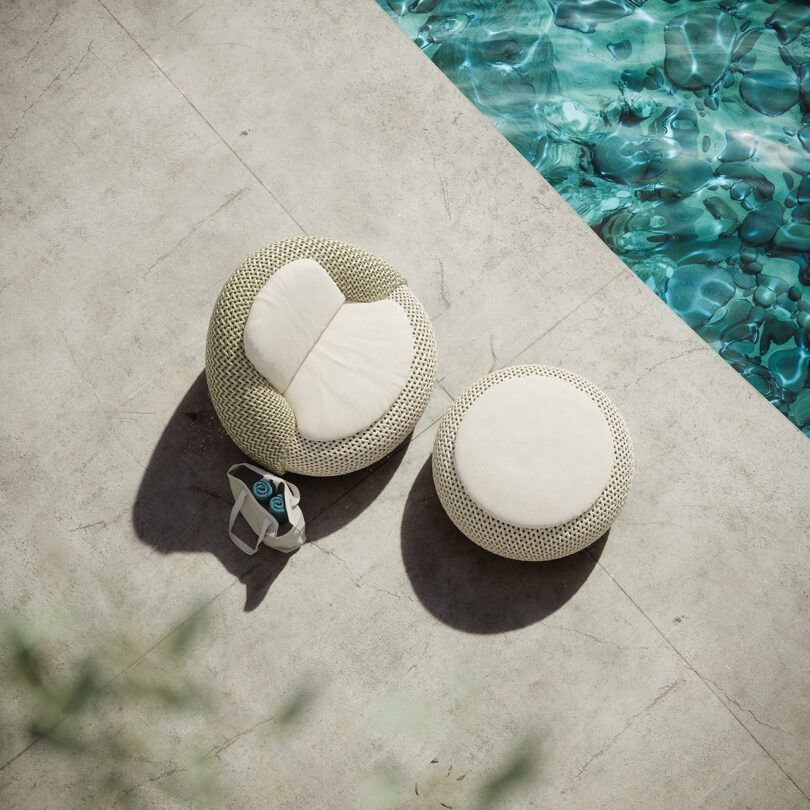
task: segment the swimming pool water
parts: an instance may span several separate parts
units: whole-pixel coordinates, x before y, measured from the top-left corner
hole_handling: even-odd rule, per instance
[[[810,437],[810,27],[810,3],[761,0],[426,0],[376,0],[398,24],[533,165],[641,279],[783,413]]]

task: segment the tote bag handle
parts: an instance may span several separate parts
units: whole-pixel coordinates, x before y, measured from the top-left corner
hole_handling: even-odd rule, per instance
[[[241,539],[234,533],[233,528],[237,517],[247,495],[247,491],[243,490],[238,496],[231,511],[229,523],[229,534],[230,538],[235,545],[246,554],[251,556],[256,554],[260,546],[263,542],[268,529],[271,524],[271,519],[268,517],[259,533],[255,546],[250,546]]]

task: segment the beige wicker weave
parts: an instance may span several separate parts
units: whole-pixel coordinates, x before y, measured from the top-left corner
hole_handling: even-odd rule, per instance
[[[211,399],[223,426],[239,448],[258,463],[280,475],[287,471],[316,476],[329,476],[348,473],[371,464],[388,454],[408,436],[424,410],[435,379],[436,353],[433,330],[424,309],[406,285],[406,279],[391,265],[363,249],[328,238],[296,237],[271,244],[248,257],[229,278],[216,301],[209,327],[206,349],[206,374]],[[275,271],[293,260],[311,257],[323,267],[349,301],[369,302],[390,298],[404,308],[414,334],[414,355],[408,380],[396,400],[382,417],[359,433],[335,441],[314,441],[301,436],[296,427],[295,414],[285,398],[255,369],[244,352],[243,333],[253,300]]]
[[[623,506],[629,490],[633,471],[632,445],[623,419],[609,399],[595,386],[585,379],[565,370],[541,365],[521,365],[491,373],[470,386],[455,400],[442,419],[435,439],[432,464],[435,487],[445,511],[461,532],[480,546],[504,557],[526,561],[549,560],[569,555],[589,545],[605,533]],[[578,517],[563,524],[545,528],[524,528],[499,520],[482,509],[466,492],[457,475],[454,462],[454,443],[456,434],[466,410],[485,390],[507,379],[532,375],[549,376],[568,382],[591,398],[597,405],[606,419],[612,436],[615,460],[608,484],[590,508]]]

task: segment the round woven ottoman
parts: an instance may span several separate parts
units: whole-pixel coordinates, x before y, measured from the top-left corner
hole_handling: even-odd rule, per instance
[[[614,406],[598,388],[583,378],[562,369],[539,365],[521,365],[491,373],[467,388],[453,403],[440,422],[434,445],[432,467],[435,486],[444,510],[461,532],[480,546],[502,556],[525,561],[549,560],[572,554],[597,540],[607,531],[626,500],[633,472],[632,446],[624,421]]]
[[[234,272],[221,290],[211,317],[206,346],[206,376],[212,403],[227,433],[242,451],[262,466],[278,474],[292,472],[315,476],[341,475],[368,466],[391,452],[409,435],[424,410],[432,390],[436,364],[435,340],[429,319],[400,272],[386,262],[361,248],[326,238],[296,237],[271,244],[248,257]]]

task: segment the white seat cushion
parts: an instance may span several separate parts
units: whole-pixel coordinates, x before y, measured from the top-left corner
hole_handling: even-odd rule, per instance
[[[253,301],[243,335],[245,354],[258,371],[286,398],[295,413],[298,432],[305,438],[317,441],[343,439],[367,428],[385,414],[404,387],[409,377],[414,353],[414,338],[408,317],[402,306],[390,299],[369,303],[348,302],[325,270],[313,259],[300,259],[283,266],[273,275]]]
[[[345,297],[326,271],[313,259],[299,259],[283,266],[276,271],[255,298],[248,316],[243,335],[245,354],[253,365],[279,392],[284,393],[306,357],[345,301]]]
[[[396,301],[384,299],[373,303],[346,302],[339,310],[310,352],[285,392],[285,396],[295,412],[298,432],[306,438],[319,441],[341,439],[366,429],[386,413],[404,387],[409,377],[414,353],[413,333],[405,310]]]
[[[518,527],[541,528],[556,526],[578,517],[592,506],[608,484],[615,460],[611,429],[597,404],[567,381],[542,375],[507,378],[483,392],[466,410],[457,431],[454,447],[454,462],[458,478],[470,498],[493,517]]]

